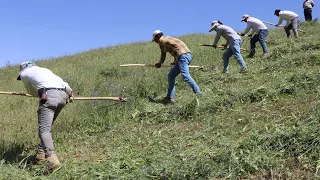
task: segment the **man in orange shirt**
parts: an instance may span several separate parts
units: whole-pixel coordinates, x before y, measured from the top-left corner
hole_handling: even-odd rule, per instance
[[[174,95],[175,87],[175,80],[177,76],[181,73],[183,80],[188,83],[191,88],[192,88],[194,93],[198,95],[201,94],[200,89],[196,83],[190,75],[188,65],[191,63],[192,59],[192,55],[185,43],[178,39],[173,37],[167,36],[163,36],[163,32],[159,30],[155,30],[153,34],[153,38],[152,40],[157,43],[158,43],[161,50],[161,57],[159,62],[154,65],[158,68],[160,68],[162,63],[164,62],[166,57],[166,53],[169,52],[174,58],[174,64],[175,64],[170,71],[168,75],[168,92],[166,97],[165,100],[166,103],[174,103],[173,99]]]

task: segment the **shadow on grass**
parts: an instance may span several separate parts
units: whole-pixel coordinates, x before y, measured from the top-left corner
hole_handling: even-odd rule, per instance
[[[0,152],[1,156],[0,157],[7,162],[12,163],[19,162],[25,157],[21,157],[21,155],[24,149],[25,149],[24,145],[17,144],[13,144],[8,146],[5,146],[3,143],[0,147]]]
[[[21,170],[28,170],[26,171],[34,170],[36,175],[40,176],[45,175],[49,175],[47,174],[53,173],[61,168],[62,166],[54,171],[50,170],[48,164],[49,166],[48,162],[43,162],[45,163],[38,164],[35,159],[35,154],[33,155],[24,154],[24,151],[28,151],[28,148],[23,145],[19,144],[12,143],[11,145],[7,146],[6,147],[5,143],[1,143],[0,146],[0,160],[4,160],[5,164],[13,164]],[[1,173],[0,176],[1,178]]]
[[[24,168],[28,165],[36,163],[34,161],[35,158],[36,157],[25,154],[24,156],[23,151],[27,150],[25,149],[27,148],[23,145],[14,143],[10,145],[5,145],[5,143],[1,143],[0,146],[0,159],[4,160],[6,164],[7,163],[12,164],[17,163],[20,165],[24,164]]]
[[[175,102],[170,102],[163,99],[153,98],[155,97],[148,96],[149,103],[150,102],[159,104],[168,105],[173,105],[174,103]]]

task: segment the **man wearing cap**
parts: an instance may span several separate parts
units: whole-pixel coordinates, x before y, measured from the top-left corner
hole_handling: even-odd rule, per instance
[[[43,68],[36,66],[34,62],[28,61],[20,63],[20,71],[17,79],[22,81],[27,92],[36,97],[39,97],[38,118],[39,131],[40,143],[37,149],[36,160],[39,163],[43,162],[47,160],[49,162],[49,166],[50,170],[54,170],[58,168],[60,164],[59,160],[54,150],[52,136],[51,132],[53,123],[63,108],[69,101],[73,97],[72,90],[69,85],[65,82],[58,76],[52,73],[49,69]]]
[[[247,68],[246,64],[240,52],[240,48],[242,43],[241,38],[233,29],[228,26],[222,24],[221,22],[217,21],[213,21],[211,24],[211,29],[208,31],[211,32],[214,30],[216,31],[216,36],[213,45],[214,48],[217,48],[217,44],[221,36],[222,36],[227,40],[227,44],[224,46],[229,46],[227,50],[225,51],[223,55],[224,67],[223,71],[224,73],[228,73],[229,71],[229,67],[228,69],[229,64],[229,60],[232,55],[234,56],[240,66],[241,67],[240,72],[245,72]]]
[[[153,32],[153,41],[159,44],[160,50],[161,50],[161,54],[160,61],[154,65],[158,68],[160,68],[166,58],[166,53],[169,52],[174,58],[173,66],[168,74],[168,90],[167,95],[164,100],[165,103],[174,103],[173,99],[175,90],[175,80],[177,76],[181,73],[181,75],[184,81],[188,83],[191,88],[196,95],[200,95],[201,94],[200,89],[197,84],[191,76],[189,72],[189,67],[187,66],[191,63],[192,59],[192,55],[185,43],[178,39],[173,37],[168,36],[164,36],[162,31],[158,30],[157,30]]]
[[[305,21],[311,21],[312,19],[312,8],[313,8],[315,4],[313,0],[304,0],[303,6],[304,10],[304,13]]]
[[[298,30],[299,16],[295,13],[291,11],[283,10],[281,10],[277,9],[276,11],[275,9],[274,15],[278,16],[279,17],[279,21],[277,25],[276,23],[276,26],[280,26],[284,19],[285,21],[286,19],[286,25],[284,27],[286,33],[288,38],[289,38],[291,34],[290,35],[290,30],[293,29],[294,35],[297,39],[298,35]]]
[[[250,57],[254,57],[256,50],[255,51],[256,46],[256,42],[260,41],[258,42],[261,44],[263,51],[263,55],[265,58],[268,54],[268,49],[265,40],[268,34],[268,29],[262,21],[256,18],[252,17],[251,18],[248,14],[244,14],[241,20],[247,23],[247,27],[244,32],[239,35],[243,36],[251,30],[251,37],[253,33],[254,34],[250,41],[250,45],[251,49],[249,56]]]

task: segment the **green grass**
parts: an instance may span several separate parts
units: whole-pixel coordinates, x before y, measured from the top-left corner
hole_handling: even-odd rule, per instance
[[[248,74],[239,73],[240,67],[232,57],[230,64],[230,74],[222,74],[222,50],[198,46],[199,43],[213,43],[214,34],[196,34],[180,37],[189,47],[194,57],[192,65],[203,65],[205,69],[191,69],[191,74],[201,88],[203,95],[200,100],[200,106],[196,106],[195,99],[190,87],[178,76],[175,95],[176,104],[166,106],[149,100],[164,97],[166,93],[168,68],[118,67],[122,63],[156,63],[160,56],[159,46],[151,42],[141,42],[98,49],[69,56],[36,62],[37,65],[50,69],[69,83],[78,96],[116,96],[125,95],[129,101],[125,103],[106,101],[77,101],[67,105],[54,124],[53,135],[56,151],[63,165],[59,171],[49,175],[44,175],[44,165],[31,165],[26,162],[31,159],[38,141],[37,128],[37,99],[33,98],[4,95],[0,95],[0,163],[0,179],[234,179],[267,178],[311,179],[319,177],[320,159],[320,104],[318,98],[320,90],[320,24],[316,21],[308,23],[301,23],[300,28],[307,32],[296,39],[287,39],[283,30],[279,29],[270,30],[268,38],[270,55],[267,59],[258,57],[262,52],[259,44],[256,59],[245,58],[248,68]],[[10,91],[23,92],[24,88],[21,82],[16,81],[18,66],[8,66],[0,69],[1,91]],[[243,48],[249,49],[249,39],[244,39]],[[165,63],[173,61],[169,55]]]

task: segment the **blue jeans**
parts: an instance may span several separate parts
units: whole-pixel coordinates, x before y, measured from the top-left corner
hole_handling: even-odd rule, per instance
[[[191,53],[186,53],[180,55],[177,62],[176,63],[171,69],[169,73],[168,74],[168,89],[167,98],[173,99],[172,98],[174,97],[175,87],[175,80],[179,73],[180,74],[181,72],[181,75],[184,81],[188,83],[191,88],[192,88],[194,93],[199,94],[201,93],[199,87],[190,75],[189,73],[189,69],[188,65],[190,64],[192,60],[192,56]]]
[[[223,55],[224,67],[224,72],[228,72],[229,59],[233,54],[234,56],[234,57],[237,61],[241,67],[241,69],[246,69],[247,67],[245,62],[242,57],[240,53],[240,48],[242,43],[241,39],[235,39],[232,44],[231,43],[229,47]]]
[[[263,29],[261,30],[260,30],[258,34],[256,34],[251,38],[250,43],[251,49],[251,53],[254,55],[255,54],[256,42],[258,42],[258,40],[261,45],[264,53],[268,53],[268,49],[265,41],[268,34],[268,29]]]

